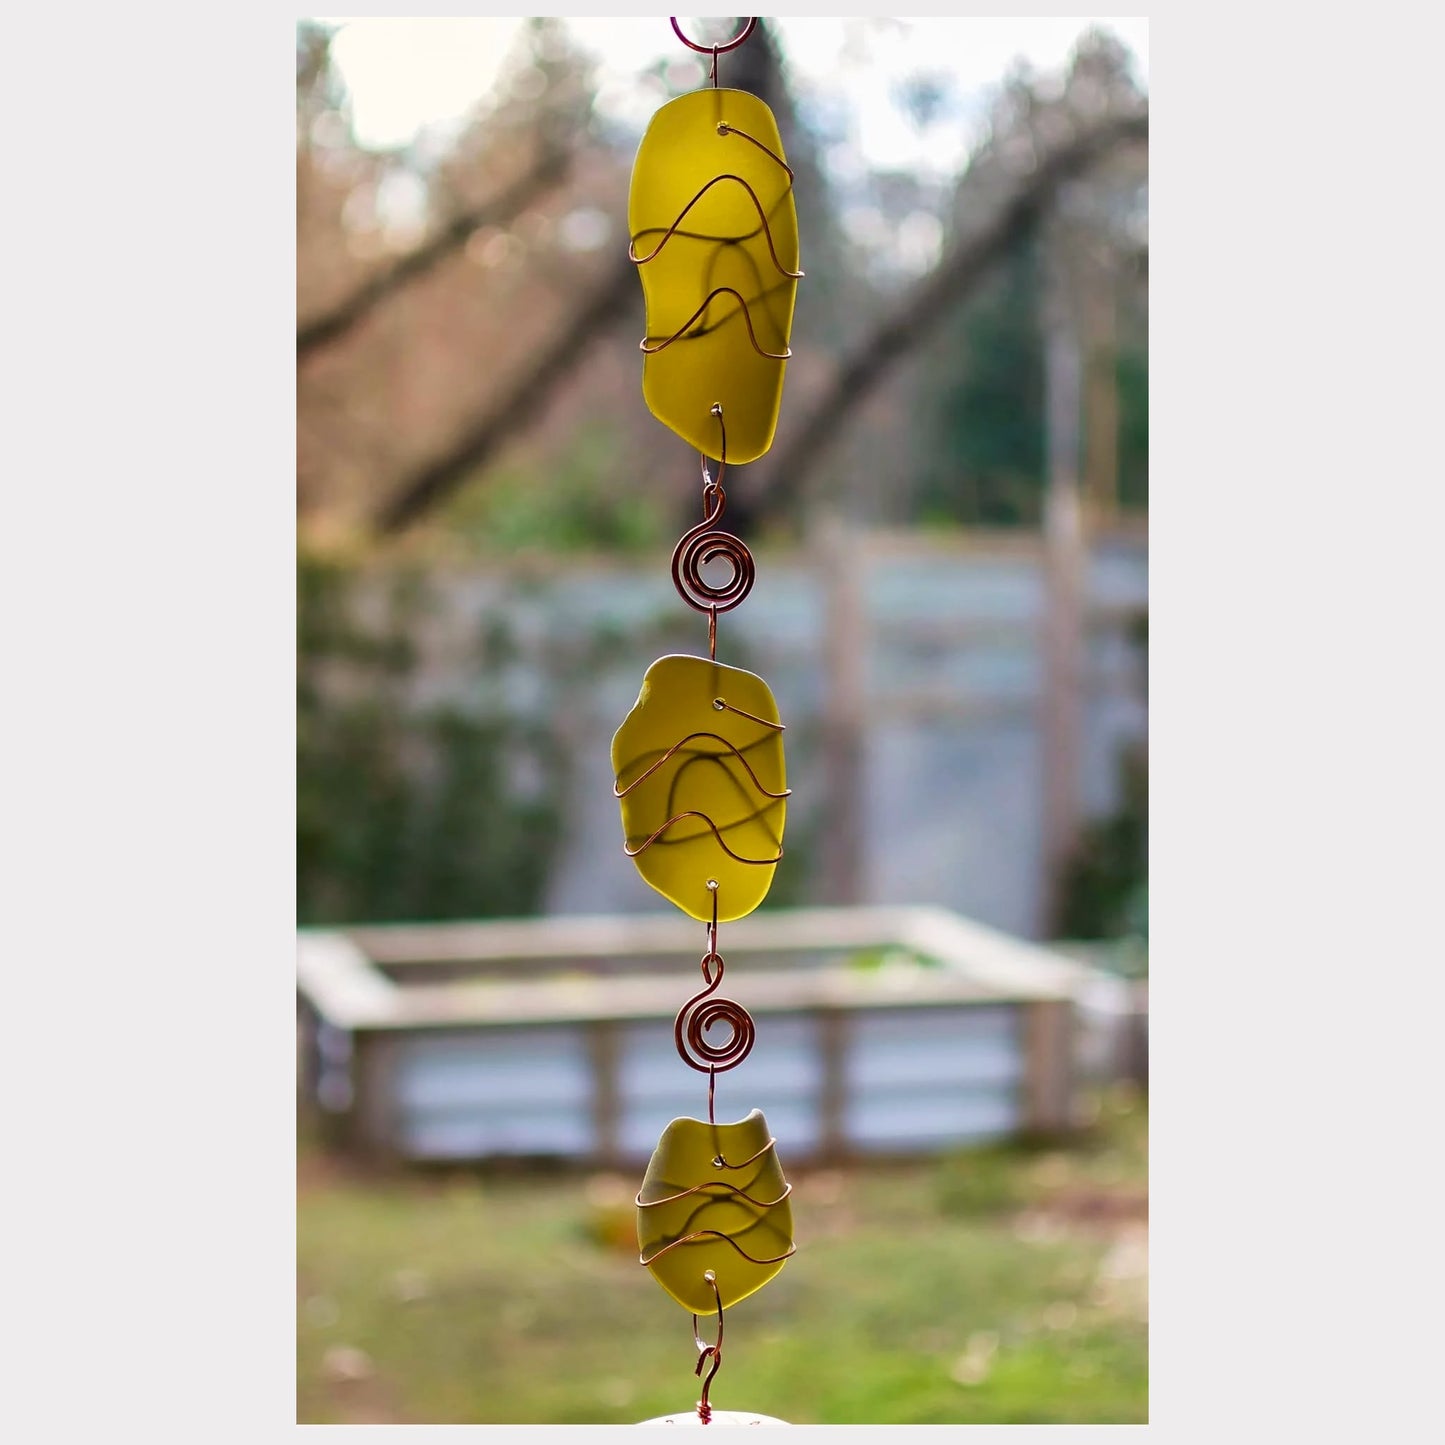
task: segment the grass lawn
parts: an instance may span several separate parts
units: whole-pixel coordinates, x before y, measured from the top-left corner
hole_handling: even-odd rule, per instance
[[[724,1361],[711,1390],[714,1408],[749,1410],[805,1423],[1135,1423],[1147,1421],[1146,1110],[1138,1093],[1121,1085],[1097,1101],[1097,1123],[1069,1149],[995,1148],[922,1163],[790,1173],[798,1253],[769,1285],[727,1313]],[[365,1175],[303,1142],[298,1165],[298,1421],[305,1423],[626,1423],[691,1409],[699,1394],[690,1317],[638,1266],[632,1200],[640,1178],[485,1171]]]

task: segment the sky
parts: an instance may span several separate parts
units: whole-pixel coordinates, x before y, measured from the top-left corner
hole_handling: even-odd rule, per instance
[[[897,168],[941,176],[955,175],[975,142],[988,95],[1017,59],[1045,71],[1063,66],[1080,34],[1092,24],[1111,30],[1137,57],[1141,79],[1148,80],[1148,21],[1144,18],[1011,18],[883,19],[782,18],[775,21],[801,103],[823,105],[841,132],[836,162],[875,169]],[[452,129],[490,88],[521,21],[517,18],[412,18],[316,17],[340,28],[332,48],[335,60],[350,94],[357,141],[377,149],[407,146],[428,128]],[[659,102],[656,92],[637,85],[639,73],[661,56],[685,66],[695,62],[662,18],[576,17],[567,20],[576,38],[599,59],[598,111],[640,132]],[[920,72],[947,76],[962,102],[957,111],[923,130],[913,124],[894,100],[897,84]],[[720,60],[720,83],[727,85],[727,56]]]

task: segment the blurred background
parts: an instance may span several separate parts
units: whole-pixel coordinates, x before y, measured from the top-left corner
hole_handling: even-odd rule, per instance
[[[1147,996],[1147,22],[1141,19],[768,19],[719,65],[720,84],[759,94],[775,111],[795,180],[803,265],[777,439],[767,457],[729,470],[727,527],[752,547],[759,579],[746,604],[720,619],[718,659],[766,677],[788,725],[788,844],[765,909],[934,904],[1122,980],[1139,1010]],[[297,21],[298,910],[304,928],[667,912],[620,851],[609,743],[652,659],[706,648],[706,623],[672,591],[671,546],[699,515],[697,455],[649,414],[641,395],[642,286],[626,255],[628,178],[646,121],[667,99],[707,83],[708,60],[679,45],[665,19],[313,19]],[[810,1423],[1146,1420],[1145,1067],[1124,1055],[1082,1083],[1067,1136],[952,1140],[892,1161],[823,1160],[794,1176],[800,1252],[770,1287],[738,1309],[713,1403]],[[631,1177],[516,1161],[401,1169],[340,1149],[311,1100],[300,1127],[298,1420],[619,1423],[689,1408],[696,1394],[686,1317],[635,1264]],[[725,39],[736,21],[680,20],[701,42]]]

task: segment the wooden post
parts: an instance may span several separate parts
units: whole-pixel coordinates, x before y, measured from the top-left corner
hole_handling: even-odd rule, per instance
[[[866,858],[864,776],[867,682],[866,558],[855,533],[839,517],[824,517],[818,532],[817,554],[825,610],[823,644],[825,672],[825,702],[822,722],[819,886],[820,902],[845,906],[866,900]]]
[[[375,1162],[394,1161],[402,1152],[396,1117],[395,1064],[399,1040],[391,1031],[363,1029],[354,1032],[352,1067],[353,1099],[350,1117],[352,1140],[357,1150]]]
[[[1096,256],[1087,271],[1081,297],[1085,319],[1084,329],[1087,360],[1084,436],[1084,486],[1091,523],[1106,524],[1113,520],[1118,510],[1118,451],[1119,409],[1117,379],[1117,322],[1115,288],[1112,265],[1108,257]]]
[[[848,1021],[843,1010],[835,1007],[822,1008],[817,1016],[821,1059],[821,1075],[819,1109],[819,1160],[834,1164],[844,1159],[849,1151],[846,1123],[848,1056]]]
[[[594,1153],[599,1167],[617,1170],[622,1167],[620,1122],[621,1118],[620,1092],[618,1083],[619,1025],[615,1020],[597,1020],[588,1027],[590,1061],[592,1073],[592,1090]]]
[[[1028,1133],[1041,1136],[1058,1136],[1073,1128],[1073,1005],[1068,1000],[1035,1000],[1021,1006],[1024,1017],[1025,1091],[1023,1115],[1024,1128]]]
[[[1081,388],[1079,348],[1061,265],[1049,267],[1045,306],[1045,368],[1048,477],[1043,512],[1044,585],[1042,743],[1044,887],[1038,934],[1047,938],[1057,914],[1062,869],[1073,852],[1081,826],[1080,764],[1082,712],[1083,624],[1086,547],[1079,483]]]

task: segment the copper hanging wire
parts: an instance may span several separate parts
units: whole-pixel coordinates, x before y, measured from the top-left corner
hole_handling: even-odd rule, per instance
[[[714,530],[725,511],[726,428],[720,403],[710,409],[719,424],[721,441],[717,478],[710,476],[707,456],[702,456],[703,520],[680,539],[672,557],[672,581],[687,605],[708,615],[709,658],[716,662],[717,616],[739,605],[751,591],[756,569],[747,545],[731,534]],[[750,1013],[735,1001],[714,997],[726,970],[718,948],[718,883],[709,879],[712,905],[701,966],[705,987],[686,1002],[675,1019],[674,1038],[679,1055],[691,1068],[708,1073],[708,1123],[715,1128],[716,1075],[740,1064],[754,1047],[755,1027]],[[654,259],[675,235],[692,236],[679,228],[690,211],[715,184],[730,179],[742,184],[756,208],[774,265],[787,280],[800,279],[803,273],[785,267],[778,256],[767,214],[757,193],[743,178],[732,174],[715,177],[691,199],[647,256],[638,256],[635,236],[629,243],[629,259],[640,266]],[[693,1315],[694,1344],[699,1352],[694,1373],[700,1377],[710,1362],[696,1408],[700,1424],[711,1424],[710,1387],[722,1363],[724,1313],[715,1271],[706,1270],[703,1277],[712,1290],[716,1306],[717,1336],[711,1345],[700,1337],[698,1315]],[[746,299],[731,287],[715,288],[677,332],[654,345],[645,337],[639,345],[644,354],[654,355],[682,338],[724,291],[737,299],[752,348],[763,358],[783,361],[792,356],[790,347],[776,355],[759,345]],[[688,743],[704,737],[726,743],[760,793],[777,800],[790,795],[765,789],[736,745],[714,733],[698,732],[680,740],[628,785],[614,794],[620,798],[651,776]],[[792,1191],[788,1183],[776,1200],[761,1202],[729,1182],[714,1180],[653,1201],[636,1200],[640,1210],[719,1189],[764,1210],[783,1202]],[[738,1254],[756,1264],[780,1263],[796,1251],[793,1243],[783,1255],[766,1258],[752,1256],[730,1236],[715,1230],[698,1230],[672,1241],[639,1261],[645,1267],[673,1249],[702,1238],[724,1239]],[[718,88],[718,56],[742,45],[753,33],[758,19],[749,17],[736,37],[707,47],[690,40],[671,16],[673,33],[688,49],[711,56],[710,82]],[[624,848],[633,858],[656,842],[667,829],[685,817],[700,817],[729,856],[740,862],[777,862],[743,859],[728,847],[715,823],[703,813],[687,812],[671,817],[636,849]],[[796,177],[783,159],[754,137],[724,122],[718,123],[718,135],[737,134],[765,152],[787,172],[790,190]],[[700,568],[718,559],[728,562],[732,575],[719,587],[704,582]],[[773,1137],[741,1164],[730,1164],[719,1152],[712,1161],[716,1168],[744,1169],[776,1146]],[[714,709],[734,712],[767,728],[782,732],[782,726],[730,705],[721,697],[713,699]],[[704,1036],[717,1023],[729,1026],[727,1042],[713,1046]],[[694,337],[713,329],[704,325]]]

